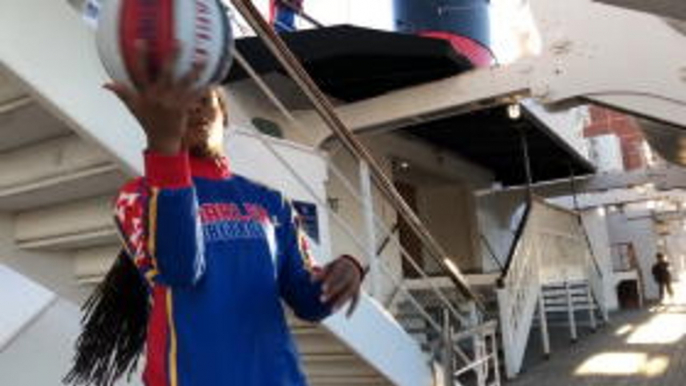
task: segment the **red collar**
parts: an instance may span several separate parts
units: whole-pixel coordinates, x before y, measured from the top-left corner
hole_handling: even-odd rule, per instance
[[[210,158],[205,158],[189,157],[192,176],[209,179],[226,179],[231,177],[231,173],[228,160],[226,157]]]

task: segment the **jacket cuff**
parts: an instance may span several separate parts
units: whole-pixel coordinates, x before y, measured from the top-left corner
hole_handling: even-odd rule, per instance
[[[147,180],[150,185],[161,188],[184,188],[192,185],[189,157],[186,152],[181,152],[175,155],[164,155],[150,151],[145,151],[145,175]]]
[[[364,268],[357,258],[354,257],[350,255],[345,254],[338,257],[341,259],[345,259],[351,262],[352,262],[359,272],[361,282],[365,277],[367,273],[368,269]]]

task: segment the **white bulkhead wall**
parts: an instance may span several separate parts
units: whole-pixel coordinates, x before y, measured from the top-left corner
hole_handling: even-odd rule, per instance
[[[629,215],[616,211],[618,212],[608,212],[607,216],[608,220],[608,228],[611,244],[622,243],[633,243],[636,253],[638,262],[644,282],[646,299],[658,299],[658,289],[652,277],[651,272],[652,265],[656,262],[655,255],[658,250],[658,236],[655,230],[653,221],[650,217],[638,218],[629,220],[628,217],[641,216],[641,213],[634,212]]]

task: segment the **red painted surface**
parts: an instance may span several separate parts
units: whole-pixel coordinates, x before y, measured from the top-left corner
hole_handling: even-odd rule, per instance
[[[591,123],[584,128],[584,137],[588,138],[598,136],[609,134],[614,134],[619,138],[622,152],[624,168],[626,170],[639,169],[645,166],[641,152],[641,147],[644,141],[644,138],[639,125],[633,117],[608,109],[596,106],[590,106]]]
[[[426,31],[418,33],[421,36],[447,40],[457,52],[468,58],[473,65],[477,67],[488,67],[493,63],[494,59],[490,50],[479,43],[467,37],[443,31]]]

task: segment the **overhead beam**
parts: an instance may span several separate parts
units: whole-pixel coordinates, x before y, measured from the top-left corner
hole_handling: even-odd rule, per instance
[[[681,0],[609,0],[594,0],[598,2],[633,10],[671,18],[686,20],[686,3]]]
[[[678,166],[666,165],[661,167],[618,172],[602,172],[597,174],[575,178],[575,186],[577,193],[594,193],[620,190],[648,184],[652,185],[654,190],[658,192],[665,192],[671,190],[686,190],[686,169]],[[551,197],[570,196],[572,192],[570,179],[561,179],[534,184],[535,193],[539,196],[551,198]],[[504,189],[492,189],[476,190],[475,195],[481,196],[511,192],[524,191],[527,186],[521,185],[508,187]]]
[[[373,130],[389,130],[458,114],[527,96],[530,94],[529,78],[532,68],[530,64],[522,62],[509,66],[476,70],[444,79],[392,92],[373,98],[339,106],[334,110],[348,128],[354,131]],[[314,111],[300,111],[293,114],[312,134],[312,145],[319,145],[330,136],[330,132]]]
[[[552,104],[576,98],[581,98],[636,115],[684,127],[686,122],[686,50],[681,49],[686,43],[686,36],[679,33],[662,19],[653,15],[630,11],[589,0],[571,0],[559,2],[544,0],[529,0],[530,6],[542,39],[542,50],[536,61],[534,79],[546,89],[539,94],[539,101],[544,104]],[[655,3],[651,0],[643,3]]]

